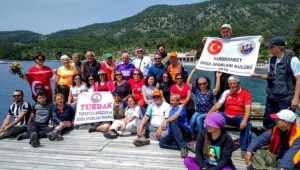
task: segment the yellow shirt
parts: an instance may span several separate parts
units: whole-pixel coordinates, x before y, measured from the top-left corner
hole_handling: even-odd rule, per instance
[[[60,85],[67,85],[69,87],[72,85],[73,81],[73,75],[78,74],[78,73],[75,67],[71,66],[70,65],[70,69],[67,69],[63,66],[62,66],[57,69],[57,76],[58,76],[57,80],[57,84]]]

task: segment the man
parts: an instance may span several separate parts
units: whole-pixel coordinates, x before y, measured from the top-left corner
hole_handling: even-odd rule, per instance
[[[87,61],[83,63],[82,72],[82,76],[84,81],[86,81],[87,81],[88,75],[93,74],[97,75],[98,71],[99,71],[101,66],[100,62],[95,60],[95,56],[94,52],[90,51],[87,51],[85,55]],[[88,82],[84,82],[86,83]]]
[[[176,74],[179,73],[183,73],[183,81],[185,82],[187,81],[188,73],[187,69],[185,67],[182,63],[178,62],[177,53],[175,52],[171,52],[170,55],[170,64],[167,69],[167,70],[170,74],[172,76],[172,80],[175,82],[176,82],[175,77]]]
[[[114,73],[116,69],[116,66],[114,62],[113,63],[113,58],[111,53],[107,52],[106,54],[105,52],[105,61],[106,61],[105,63],[101,65],[101,69],[105,71],[107,76],[108,80],[113,81],[114,79]]]
[[[117,70],[121,71],[125,80],[129,80],[131,77],[131,71],[136,68],[135,67],[131,62],[130,64],[130,58],[128,53],[123,53],[122,56],[122,63],[121,63],[117,66]]]
[[[80,59],[80,55],[78,53],[74,53],[72,56],[73,63],[71,63],[71,66],[75,67],[78,73],[78,74],[82,75],[82,64]]]
[[[15,103],[11,104],[8,110],[8,113],[4,121],[0,130],[0,139],[2,139],[6,137],[15,136],[16,136],[23,133],[27,131],[26,125],[29,117],[29,113],[31,112],[31,107],[29,103],[23,100],[24,99],[24,95],[22,90],[16,90],[13,92],[13,96]],[[10,123],[12,116],[14,118],[14,122]]]
[[[159,144],[161,148],[176,149],[180,149],[181,151],[181,157],[184,158],[188,156],[188,149],[192,150],[191,145],[187,145],[186,141],[188,140],[189,141],[191,137],[191,133],[189,128],[188,127],[188,123],[185,109],[184,107],[180,105],[180,96],[177,94],[171,94],[170,98],[170,102],[171,108],[169,112],[169,118],[165,120],[161,126],[158,130],[159,132],[161,128],[161,130],[164,131],[168,129],[169,134],[165,137],[160,140]],[[167,126],[168,123],[168,128]]]
[[[154,65],[151,66],[149,70],[148,75],[153,75],[155,76],[158,83],[162,83],[163,79],[162,81],[162,74],[167,71],[165,70],[167,69],[165,65],[162,64],[162,57],[160,53],[158,53],[154,55],[154,59],[155,61]]]
[[[240,131],[240,147],[242,151],[242,158],[244,158],[248,144],[251,128],[251,126],[249,120],[251,110],[252,100],[250,92],[240,86],[240,79],[235,75],[231,75],[228,79],[229,89],[223,92],[220,99],[219,100],[211,109],[206,116],[207,118],[210,113],[218,111],[222,106],[224,104],[226,105],[225,110],[224,112],[220,112],[220,114],[222,114],[226,121],[227,126],[228,125],[232,125],[236,127],[239,127]]]
[[[168,118],[168,113],[170,109],[170,105],[162,100],[162,94],[159,90],[155,90],[152,94],[154,101],[154,103],[150,104],[147,108],[146,114],[145,115],[139,125],[139,122],[138,125],[137,134],[138,138],[137,139],[133,141],[134,145],[139,146],[141,146],[149,144],[150,142],[151,141],[147,140],[148,135],[152,140],[159,140],[164,137],[168,135],[168,131],[162,131],[161,126],[165,119]],[[143,133],[144,129],[145,127],[145,133],[144,131]],[[150,123],[149,121],[150,118]]]
[[[164,44],[158,44],[157,46],[157,50],[158,50],[162,57],[162,64],[166,66],[167,68],[170,64],[170,57],[167,53],[165,49],[165,48]]]
[[[139,47],[138,46],[135,50],[135,55],[136,53],[137,58],[135,58],[132,62],[135,67],[136,68],[140,69],[142,72],[144,77],[146,77],[148,74],[149,69],[152,65],[152,62],[150,58],[148,57],[144,57],[143,54],[143,49]]]
[[[267,74],[260,74],[254,73],[251,77],[258,78],[267,80],[267,95],[265,112],[263,118],[263,125],[266,130],[271,129],[275,126],[274,120],[270,118],[270,113],[276,113],[283,109],[291,108],[294,112],[298,106],[298,102],[300,91],[300,63],[298,58],[284,51],[286,45],[285,40],[281,37],[276,37],[272,39],[265,45],[273,56],[270,60],[269,68]]]
[[[39,139],[37,138],[47,137],[46,134],[51,132],[52,131],[50,127],[48,126],[50,118],[52,114],[52,103],[46,101],[45,93],[41,92],[37,94],[37,102],[32,107],[32,111],[29,118],[27,126],[29,126],[28,127],[27,131],[30,138],[30,142],[28,143],[32,145],[32,147],[37,147],[39,144]]]
[[[250,168],[259,169],[286,169],[284,170],[300,169],[300,126],[296,124],[296,118],[295,113],[290,110],[284,109],[286,110],[282,110],[276,114],[271,114],[270,117],[275,120],[276,126],[271,130],[267,131],[259,136],[254,140],[250,144],[247,149],[247,152],[245,156],[245,161],[247,165],[250,165]],[[269,151],[260,149],[259,148],[263,146],[270,144],[270,147]]]

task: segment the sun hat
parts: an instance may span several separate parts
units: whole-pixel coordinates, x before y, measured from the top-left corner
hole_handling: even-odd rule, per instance
[[[170,57],[177,57],[177,53],[175,52],[171,52],[170,55]]]
[[[232,30],[232,26],[231,28],[230,24],[223,24],[220,29],[221,30],[224,28],[228,28]]]
[[[106,59],[113,56],[112,55],[112,54],[108,52],[106,54],[105,52],[105,57]]]
[[[155,90],[152,92],[152,96],[161,96],[161,92],[159,90]]]
[[[282,110],[277,113],[271,114],[270,117],[274,119],[280,119],[284,120],[288,122],[294,123],[296,119],[295,113],[292,111],[287,109],[283,109],[285,110]]]
[[[219,113],[217,112],[212,112],[204,121],[205,124],[211,127],[220,129],[221,128],[225,126],[226,124],[225,118]]]
[[[269,42],[265,44],[266,47],[279,46],[286,46],[286,43],[283,37],[275,37],[273,38],[269,41]]]
[[[105,74],[106,74],[106,72],[102,70],[99,70],[98,73],[98,75]]]

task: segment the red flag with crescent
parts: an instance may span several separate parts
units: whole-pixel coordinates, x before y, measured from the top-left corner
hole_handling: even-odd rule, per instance
[[[223,45],[221,41],[217,40],[212,40],[208,46],[207,49],[209,54],[214,55],[219,54],[222,49]]]
[[[42,91],[43,92],[46,94],[47,100],[48,102],[52,102],[52,90],[50,82],[50,73],[52,72],[45,72],[41,73],[29,73],[25,74],[27,81],[28,81],[31,88],[32,96],[33,100],[37,101],[36,100],[36,95],[40,92]]]

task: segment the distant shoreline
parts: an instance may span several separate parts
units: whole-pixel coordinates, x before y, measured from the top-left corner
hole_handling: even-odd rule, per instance
[[[182,61],[183,65],[188,66],[196,66],[197,64],[198,63],[190,62],[183,62]],[[268,69],[268,64],[261,65],[260,63],[260,65],[256,65],[255,68],[262,69]]]

